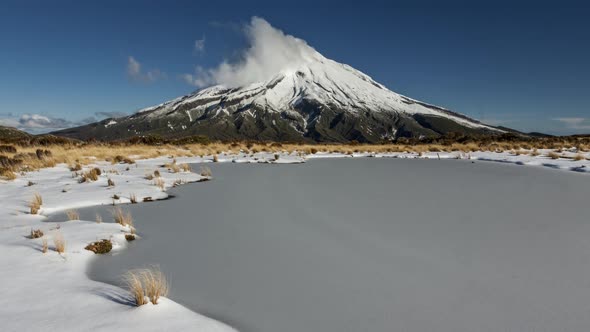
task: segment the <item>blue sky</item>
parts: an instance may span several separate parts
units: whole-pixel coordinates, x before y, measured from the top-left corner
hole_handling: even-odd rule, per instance
[[[346,4],[342,1],[279,2],[227,1],[204,2],[196,1],[3,1],[0,7],[0,123],[16,125],[31,131],[41,131],[114,115],[127,113],[183,95],[197,89],[183,80],[183,75],[194,73],[196,65],[210,69],[226,59],[235,59],[247,45],[242,28],[254,16],[262,17],[275,27],[306,41],[325,56],[355,67],[396,92],[460,112],[492,124],[508,126],[521,130],[565,134],[590,132],[590,5],[563,1],[553,5],[536,2],[515,4],[511,2],[497,1],[487,3],[418,1],[367,1]]]

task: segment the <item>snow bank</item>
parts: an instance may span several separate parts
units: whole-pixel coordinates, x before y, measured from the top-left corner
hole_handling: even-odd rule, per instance
[[[146,174],[151,174],[158,169],[165,184],[164,189],[171,187],[174,183],[194,182],[203,179],[200,175],[188,172],[172,173],[159,166],[171,161],[167,158],[137,161],[136,165],[102,163],[83,168],[84,171],[96,166],[103,171],[97,182],[79,183],[65,164],[21,175],[14,181],[0,183],[0,251],[4,254],[0,257],[2,294],[0,298],[0,319],[3,331],[46,330],[84,331],[99,330],[119,331],[136,330],[148,331],[161,330],[234,331],[230,327],[191,311],[168,299],[164,299],[157,305],[134,307],[127,292],[117,287],[89,280],[85,273],[87,267],[94,254],[84,249],[87,244],[102,239],[112,239],[114,250],[124,249],[127,243],[124,236],[131,229],[111,222],[98,223],[94,221],[67,221],[56,223],[45,222],[45,215],[59,211],[93,205],[112,204],[114,195],[119,197],[114,204],[128,203],[132,194],[141,202],[143,198],[162,199],[168,196],[166,192],[155,185],[153,180],[146,179]],[[44,200],[39,215],[29,215],[28,203],[35,193],[39,193]],[[65,254],[60,255],[54,250],[53,237],[58,232],[62,234],[66,242]],[[32,229],[40,229],[45,234],[43,238],[31,239],[27,237]],[[42,253],[43,239],[48,240],[48,253]],[[107,182],[110,177],[115,183],[115,187],[108,187]]]

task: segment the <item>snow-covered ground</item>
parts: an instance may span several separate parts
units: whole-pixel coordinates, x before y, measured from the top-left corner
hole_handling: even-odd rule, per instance
[[[48,214],[87,206],[129,203],[132,195],[136,197],[139,204],[146,198],[154,200],[169,197],[165,190],[176,184],[201,181],[204,177],[190,172],[173,173],[162,166],[172,158],[158,158],[146,160],[137,160],[135,164],[114,164],[99,162],[84,167],[83,172],[98,166],[102,171],[98,181],[81,183],[66,164],[20,175],[13,181],[0,181],[0,260],[1,274],[0,319],[3,331],[48,330],[162,330],[232,331],[232,328],[191,311],[168,299],[164,299],[157,305],[148,304],[138,308],[133,306],[126,291],[114,286],[89,280],[84,272],[94,254],[84,249],[87,244],[102,239],[111,239],[115,250],[123,250],[127,243],[124,236],[130,229],[107,220],[101,224],[93,220],[50,223],[44,221]],[[549,152],[539,150],[540,156],[521,155],[517,156],[506,153],[480,152],[466,153],[426,153],[420,156],[414,153],[366,154],[353,154],[357,157],[434,158],[465,158],[505,162],[523,165],[546,166],[558,169],[588,172],[590,160],[554,159],[544,156]],[[313,155],[260,153],[253,155],[219,155],[217,159],[221,162],[275,163],[280,164],[305,162],[306,158],[351,157],[347,155],[318,153]],[[28,205],[37,192],[44,200],[38,215],[30,215]],[[191,163],[212,162],[213,157],[177,157],[177,163]],[[57,254],[52,238],[60,233],[66,241],[65,253]],[[145,175],[160,171],[164,186],[163,190]],[[32,229],[39,229],[45,234],[42,238],[32,239],[28,237]],[[42,253],[43,238],[48,242],[48,252]],[[135,226],[141,230],[141,220],[135,220]],[[115,186],[107,186],[108,179],[114,180]],[[570,151],[572,157],[578,154]]]
[[[355,153],[351,155],[335,153],[318,153],[311,155],[307,155],[306,158],[324,158],[355,157],[394,158],[410,158],[433,159],[464,159],[508,163],[517,165],[538,166],[547,167],[561,170],[581,172],[590,172],[590,152],[579,152],[574,149],[557,153],[565,158],[553,159],[547,156],[553,150],[545,149],[539,149],[536,156],[530,155],[530,151],[524,151],[520,154],[505,152],[478,151],[474,152],[428,152],[420,154],[411,152],[391,153]],[[587,158],[583,160],[573,160],[578,154]]]

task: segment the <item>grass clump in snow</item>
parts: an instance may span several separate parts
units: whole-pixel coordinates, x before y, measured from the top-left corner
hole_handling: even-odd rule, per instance
[[[42,249],[41,249],[43,253],[46,253],[48,250],[48,243],[46,238],[43,238],[42,241]]]
[[[133,234],[125,234],[125,239],[130,242],[135,240],[136,238],[137,237]]]
[[[149,299],[152,304],[158,304],[158,301],[161,296],[166,296],[169,290],[169,286],[165,275],[161,272],[160,268],[156,266],[151,267],[143,270],[141,274],[142,280],[144,287],[145,293]]]
[[[165,182],[162,178],[158,177],[154,179],[154,185],[158,187],[162,190],[166,189],[165,188]]]
[[[573,159],[573,160],[578,161],[585,160],[586,158],[585,156],[581,154],[577,154]]]
[[[112,161],[113,164],[119,163],[130,164],[134,164],[135,162],[135,161],[127,157],[125,157],[121,155],[118,155],[114,157]]]
[[[547,158],[548,157],[555,160],[555,159],[559,159],[560,157],[560,155],[555,152],[552,151],[547,154]]]
[[[66,246],[66,242],[61,232],[57,231],[53,234],[53,240],[56,252],[62,254],[65,252]]]
[[[115,182],[110,178],[108,178],[107,185],[109,187],[113,187],[115,186]]]
[[[185,163],[179,165],[180,169],[185,172],[190,172],[191,170],[191,168],[189,164]]]
[[[77,162],[74,165],[70,166],[69,170],[73,172],[80,171],[82,170],[82,167],[80,163]]]
[[[105,254],[111,251],[112,249],[112,242],[108,239],[103,239],[103,240],[91,243],[85,247],[85,249],[93,252],[96,254]]]
[[[212,172],[210,168],[206,166],[201,166],[200,169],[200,175],[206,177],[210,177],[212,176]]]
[[[40,211],[39,210],[43,203],[42,197],[39,193],[35,193],[33,198],[29,204],[30,212],[30,214],[36,214]]]
[[[0,177],[4,179],[9,180],[11,181],[16,179],[17,177],[16,172],[15,174],[12,170],[4,168],[1,168],[0,171]]]
[[[97,181],[99,176],[103,173],[102,172],[99,168],[94,168],[84,173],[83,173],[79,181],[80,183]]]
[[[68,210],[67,212],[66,210],[66,215],[69,221],[76,220],[80,220],[80,218],[79,213],[75,210]]]
[[[113,212],[115,222],[123,226],[127,226],[134,230],[133,223],[133,219],[130,212],[125,213],[121,208],[115,208]]]
[[[39,229],[35,230],[31,229],[30,233],[30,237],[31,239],[35,239],[38,238],[43,237],[44,233]]]
[[[124,274],[123,278],[125,283],[135,302],[136,306],[140,306],[148,303],[145,296],[144,289],[141,276],[141,270],[130,270]]]
[[[137,198],[135,194],[131,193],[129,199],[130,199],[130,203],[132,204],[136,204],[137,202]]]
[[[127,286],[133,297],[137,306],[147,304],[148,300],[153,304],[158,304],[159,298],[168,294],[169,290],[169,285],[167,279],[158,266],[152,266],[145,269],[136,269],[126,272],[123,277]]]

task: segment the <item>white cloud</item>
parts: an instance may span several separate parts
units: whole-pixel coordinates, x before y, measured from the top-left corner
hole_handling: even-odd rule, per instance
[[[196,53],[200,53],[204,52],[205,48],[205,42],[206,40],[204,36],[202,39],[199,39],[195,41],[194,46],[194,50]]]
[[[286,34],[272,26],[262,18],[253,17],[250,23],[245,26],[243,30],[249,42],[249,47],[243,51],[237,62],[224,61],[219,66],[206,70],[197,68],[195,74],[186,74],[182,77],[189,83],[195,86],[200,87],[216,84],[222,84],[228,86],[242,86],[251,83],[270,79],[280,71],[294,70],[301,65],[320,55],[303,40]]]
[[[555,118],[552,120],[557,121],[558,121],[566,125],[568,129],[583,130],[590,130],[590,122],[587,118],[577,117],[563,117],[559,118]]]
[[[158,69],[153,69],[143,73],[140,62],[136,60],[133,56],[129,56],[127,64],[127,74],[132,80],[142,82],[154,82],[160,79],[166,79],[166,74],[162,72]]]
[[[34,114],[23,114],[19,116],[8,114],[0,114],[0,124],[3,125],[12,127],[35,134],[43,133],[82,125],[94,122],[97,120],[93,117],[88,117],[79,121],[72,121],[61,118],[54,117],[46,115]]]

